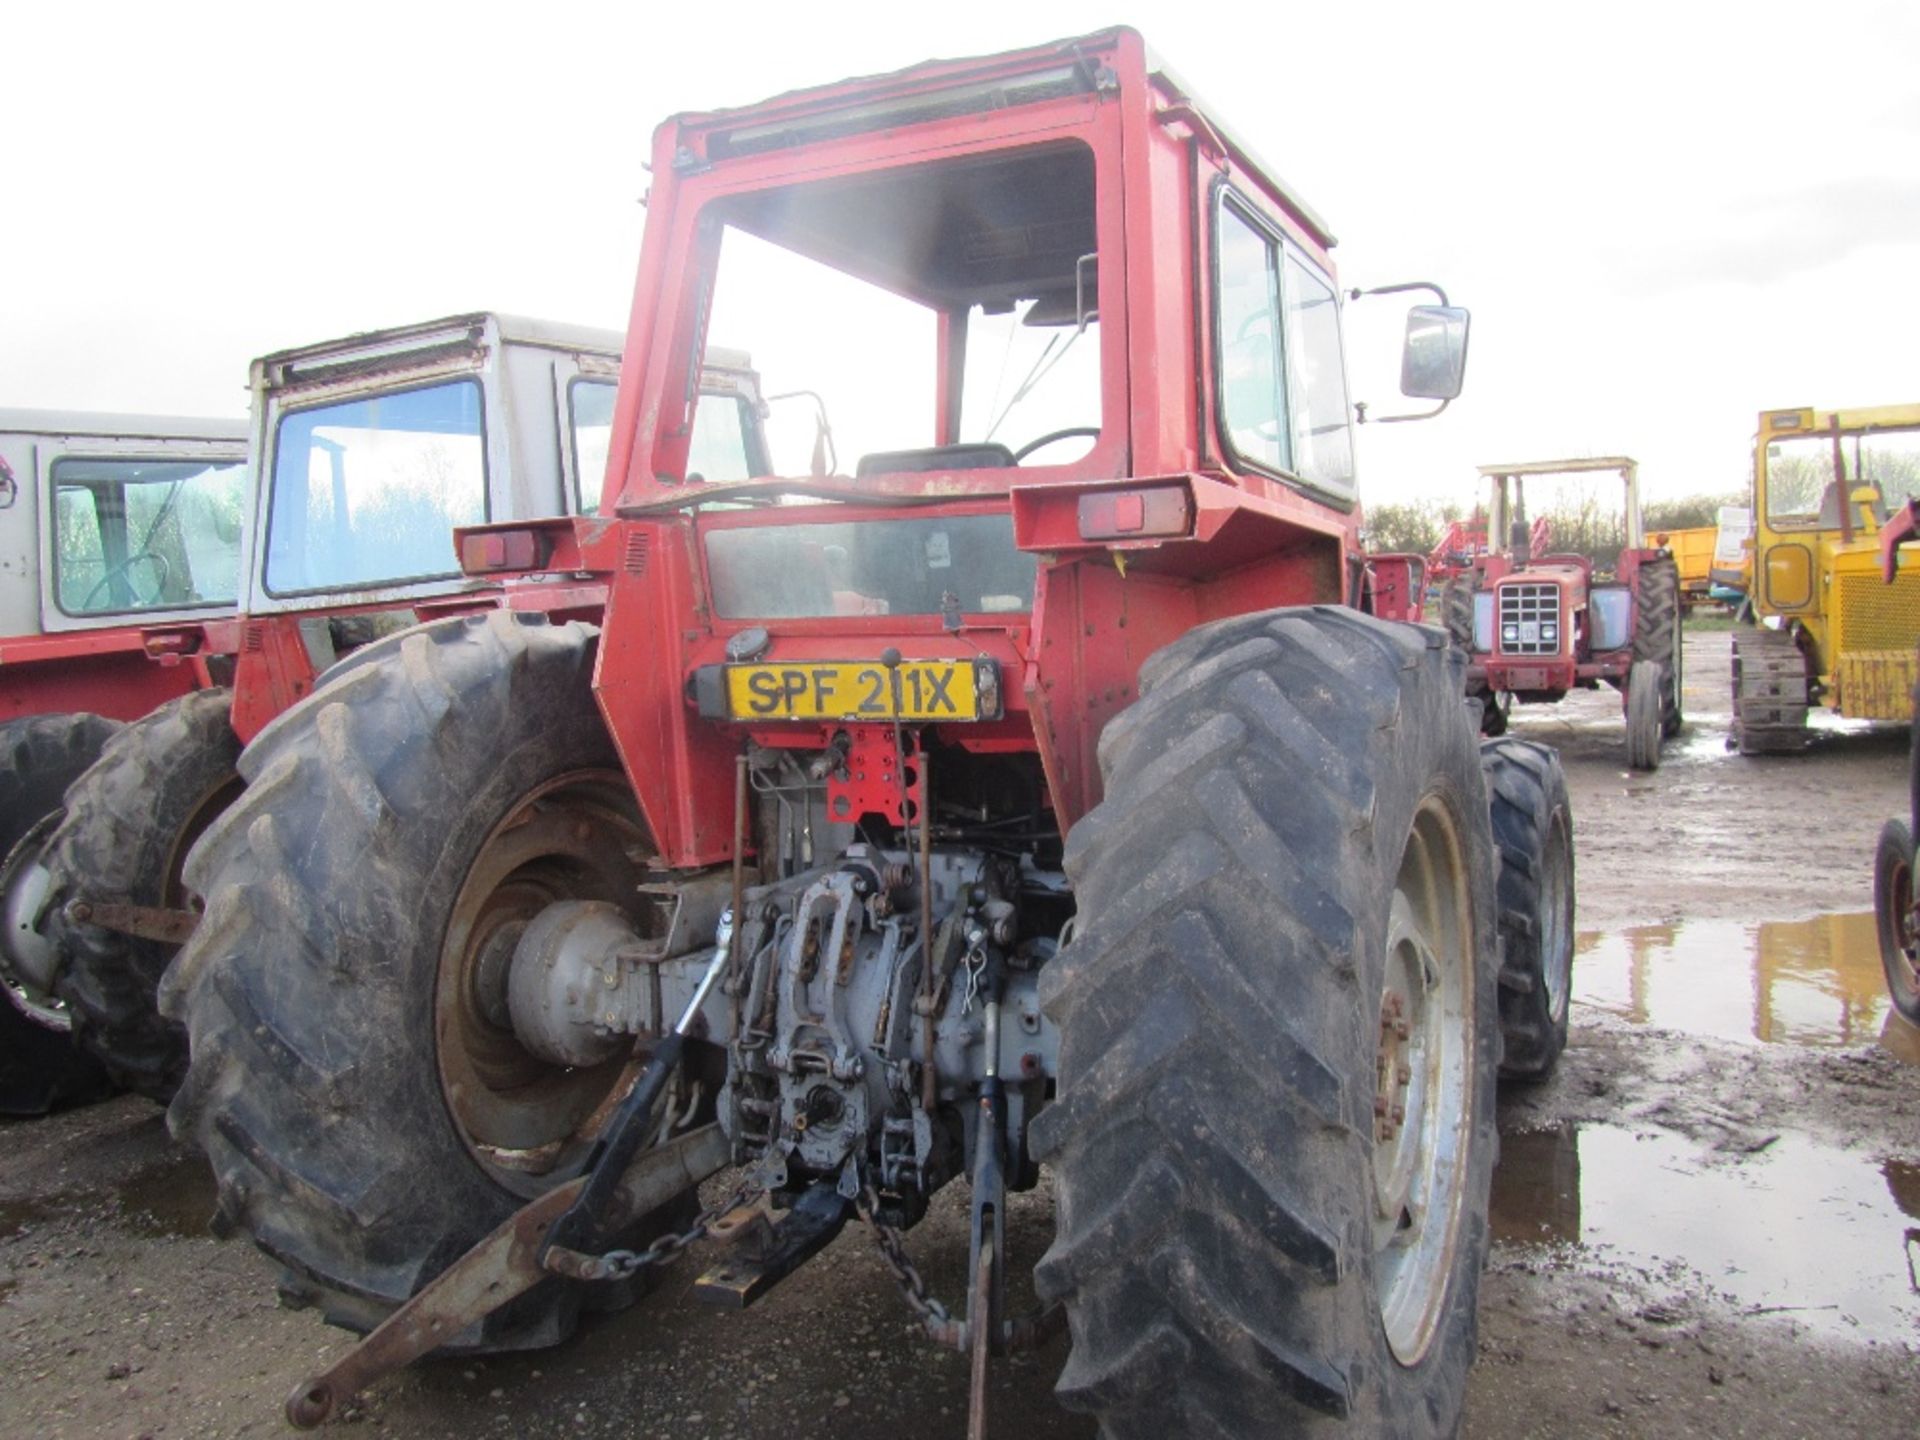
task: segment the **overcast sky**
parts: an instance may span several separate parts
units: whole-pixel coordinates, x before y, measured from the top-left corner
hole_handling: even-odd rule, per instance
[[[0,13],[0,167],[11,211],[0,234],[0,405],[243,415],[246,361],[276,348],[461,310],[490,308],[619,327],[637,260],[649,133],[667,113],[748,103],[784,89],[1129,23],[1331,222],[1344,284],[1435,278],[1475,314],[1467,393],[1440,421],[1362,431],[1361,488],[1373,500],[1468,497],[1476,464],[1565,454],[1630,453],[1652,495],[1740,488],[1759,408],[1920,401],[1920,4],[1822,4],[1396,5],[971,3],[965,6],[428,4],[8,5]],[[1394,336],[1356,322],[1350,364],[1357,398],[1391,400]]]

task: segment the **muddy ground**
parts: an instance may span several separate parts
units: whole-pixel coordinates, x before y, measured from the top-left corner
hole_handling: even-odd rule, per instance
[[[1920,1434],[1920,1037],[1887,1014],[1869,924],[1869,862],[1879,822],[1903,805],[1906,735],[1826,732],[1808,757],[1748,762],[1724,752],[1727,634],[1689,634],[1686,730],[1653,776],[1625,771],[1617,700],[1608,696],[1515,716],[1517,731],[1561,746],[1576,802],[1581,934],[1572,1048],[1552,1083],[1504,1095],[1493,1254],[1481,1290],[1481,1356],[1470,1387],[1465,1433],[1488,1440],[1528,1436],[1815,1436]],[[278,1308],[266,1263],[242,1240],[217,1241],[204,1228],[213,1193],[196,1157],[171,1144],[156,1106],[127,1098],[0,1131],[0,1436],[276,1436],[282,1397],[345,1342],[311,1315]],[[823,1257],[743,1317],[698,1309],[686,1295],[700,1258],[677,1265],[638,1309],[596,1321],[556,1352],[427,1364],[383,1385],[333,1425],[403,1437],[655,1435],[945,1437],[963,1433],[964,1365],[917,1340],[869,1241],[850,1231]],[[1063,1344],[1006,1366],[994,1386],[995,1434],[1090,1436],[1091,1426],[1054,1408],[1049,1392]],[[958,1298],[965,1245],[962,1195],[949,1192],[910,1242],[938,1293]],[[1045,1195],[1021,1197],[1011,1220],[1015,1258],[1038,1256],[1050,1228]]]

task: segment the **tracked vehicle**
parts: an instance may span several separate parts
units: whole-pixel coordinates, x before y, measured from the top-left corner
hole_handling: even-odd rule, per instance
[[[935,63],[663,125],[600,513],[460,531],[469,574],[587,577],[607,588],[597,624],[506,611],[417,629],[281,718],[241,758],[249,790],[196,844],[187,871],[208,912],[164,979],[162,1003],[191,1030],[193,1065],[170,1116],[213,1160],[224,1215],[283,1265],[286,1293],[369,1335],[288,1400],[294,1423],[315,1424],[378,1375],[429,1351],[541,1344],[564,1334],[593,1286],[604,1296],[705,1234],[726,1243],[695,1291],[727,1306],[752,1303],[859,1215],[876,1235],[930,1335],[971,1354],[977,1434],[990,1356],[1072,1330],[1059,1396],[1120,1436],[1346,1426],[1358,1433],[1451,1434],[1471,1357],[1504,1027],[1532,1074],[1558,1049],[1573,895],[1566,796],[1550,751],[1476,742],[1458,655],[1441,631],[1377,617],[1392,570],[1361,555],[1339,308],[1325,224],[1123,29],[983,59]],[[769,391],[809,395],[792,455],[761,481],[720,485],[689,473],[709,403],[694,387],[709,330],[750,341]],[[961,1176],[971,1185],[966,1299],[932,1300],[904,1256],[931,1194]],[[1051,1165],[1058,1231],[1035,1276],[1045,1312],[1009,1314],[1004,1203]],[[1459,391],[1467,316],[1442,304],[1411,311],[1402,389],[1443,402]],[[732,1164],[739,1179],[703,1209],[693,1187]]]
[[[1920,678],[1920,574],[1905,568],[1883,583],[1878,571],[1882,530],[1891,514],[1920,492],[1920,403],[1817,411],[1811,408],[1762,412],[1755,446],[1751,610],[1763,627],[1736,633],[1732,658],[1733,741],[1743,755],[1795,753],[1808,745],[1808,712],[1819,706],[1845,718],[1893,722],[1908,720],[1911,691]]]

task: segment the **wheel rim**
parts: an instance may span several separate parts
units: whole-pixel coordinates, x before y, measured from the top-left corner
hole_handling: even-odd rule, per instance
[[[1415,817],[1390,905],[1374,1100],[1373,1227],[1375,1283],[1386,1337],[1402,1365],[1417,1364],[1434,1340],[1458,1244],[1464,1192],[1473,1077],[1473,931],[1463,839],[1446,803],[1430,794]]]
[[[238,797],[245,787],[244,781],[235,773],[220,780],[194,806],[170,846],[166,859],[161,905],[175,909],[202,909],[202,899],[185,885],[183,875],[187,855],[200,837]]]
[[[1910,1013],[1920,995],[1920,928],[1916,927],[1913,905],[1911,859],[1895,859],[1889,866],[1887,887],[1889,911],[1882,922],[1889,927],[1892,952],[1888,957],[1889,984],[1904,1011]]]
[[[435,994],[436,1052],[444,1097],[463,1142],[496,1181],[516,1193],[536,1194],[583,1161],[597,1112],[622,1075],[624,1056],[593,1067],[565,1068],[535,1057],[514,1037],[505,1001],[507,967],[515,944],[534,915],[558,899],[595,899],[630,908],[653,848],[625,778],[614,771],[580,771],[552,778],[517,801],[483,841],[455,900],[440,955]]]
[[[1557,1022],[1566,1015],[1570,998],[1573,945],[1572,924],[1574,893],[1571,870],[1571,843],[1564,811],[1554,810],[1543,850],[1545,864],[1542,879],[1540,953],[1549,1015]]]
[[[52,880],[42,860],[46,841],[63,813],[58,811],[38,822],[15,846],[0,869],[0,925],[4,926],[4,944],[0,944],[0,980],[11,998],[11,1003],[43,1028],[69,1034],[73,1022],[66,1005],[50,989],[55,949],[37,927]]]

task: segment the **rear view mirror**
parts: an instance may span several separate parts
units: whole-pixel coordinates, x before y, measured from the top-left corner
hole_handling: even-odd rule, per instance
[[[1403,395],[1413,398],[1449,401],[1459,396],[1463,388],[1469,328],[1469,312],[1465,308],[1446,305],[1413,306],[1408,310],[1402,361],[1400,389]]]
[[[1432,282],[1417,281],[1348,291],[1348,298],[1355,302],[1367,297],[1418,291],[1431,292],[1440,303],[1412,307],[1407,313],[1400,386],[1403,396],[1438,401],[1431,410],[1389,415],[1371,415],[1366,401],[1354,403],[1357,422],[1393,423],[1427,419],[1439,415],[1463,390],[1470,313],[1465,308],[1451,306],[1444,291]]]

